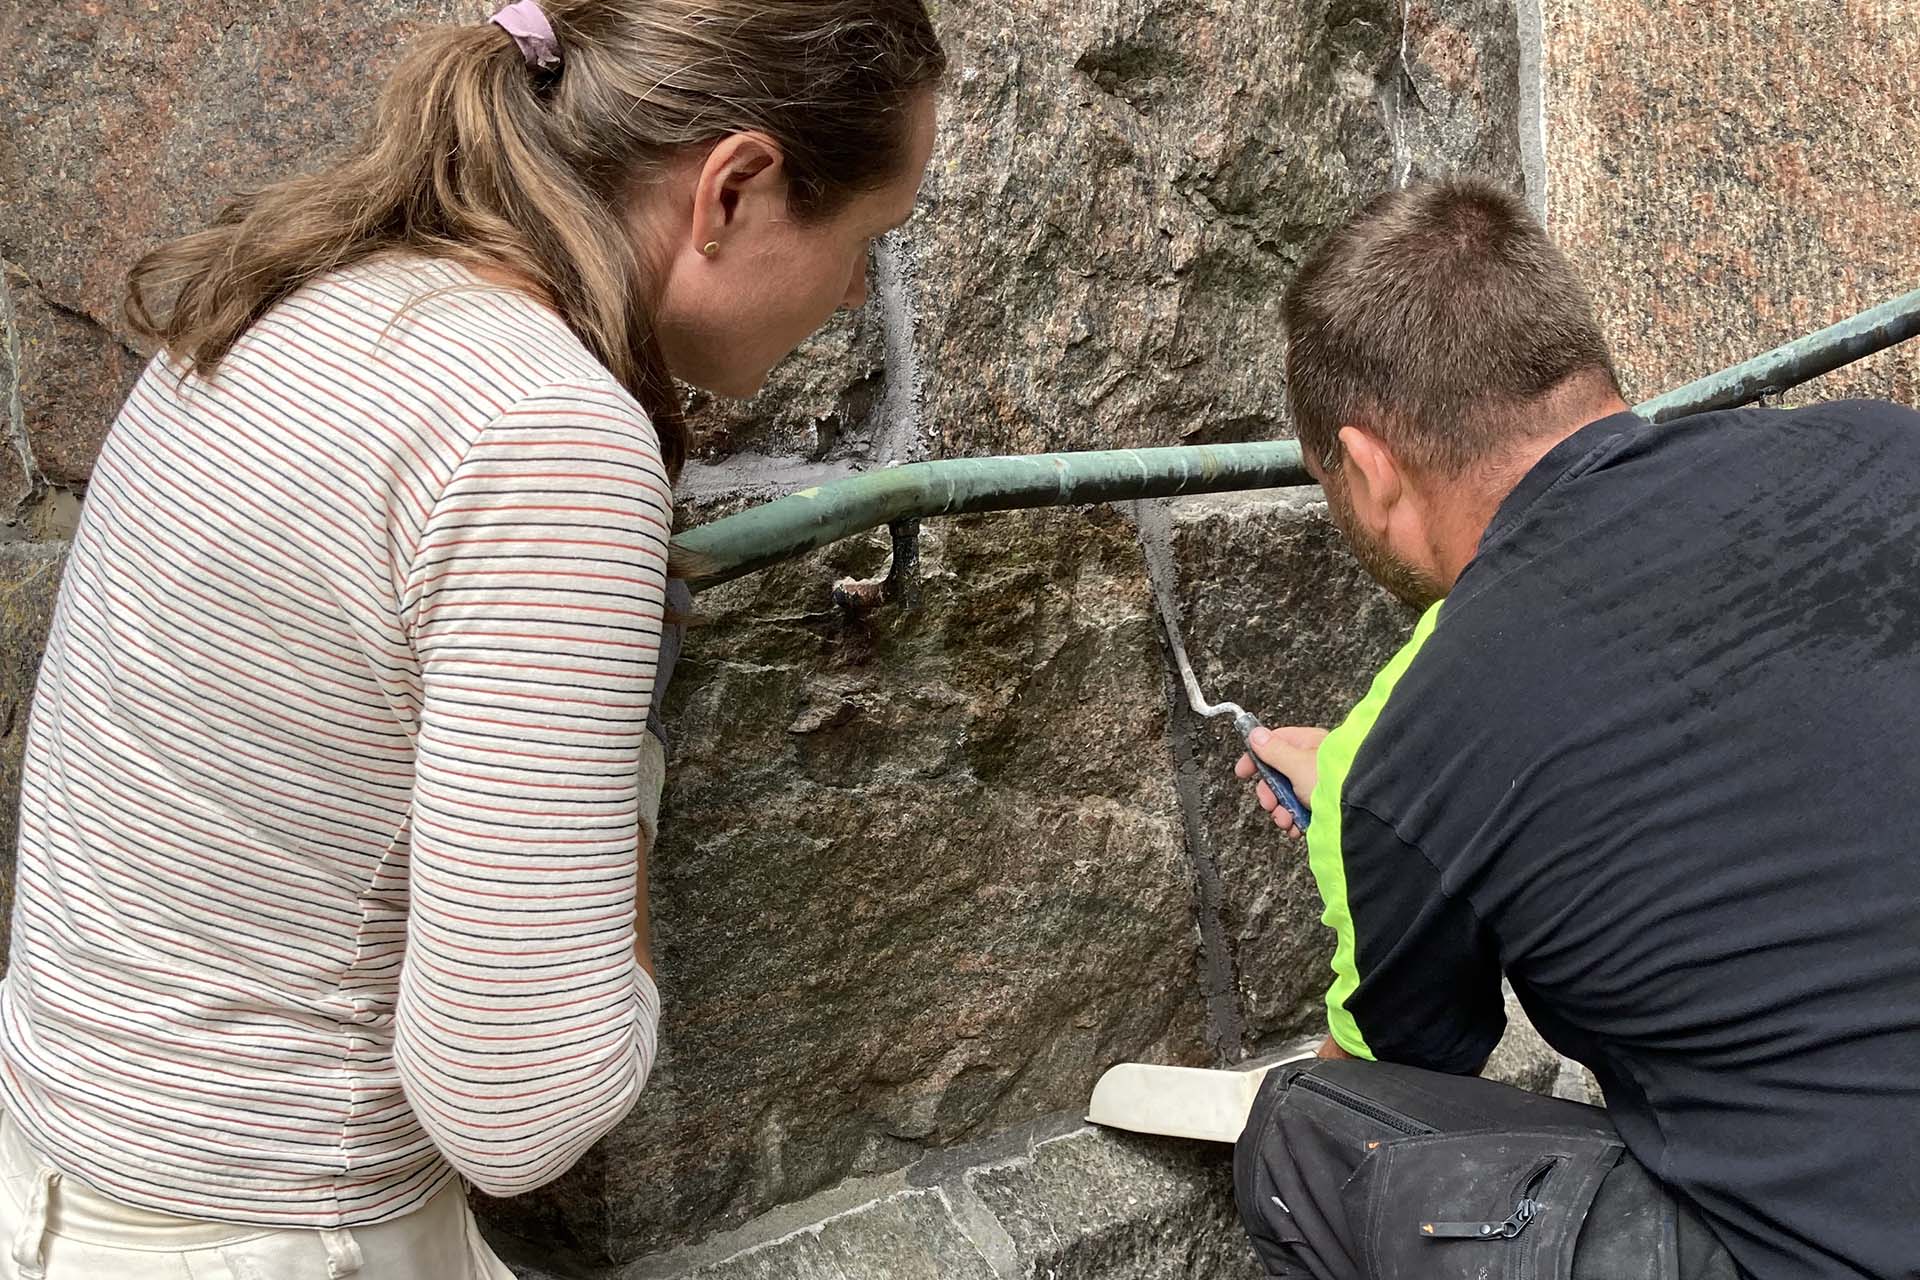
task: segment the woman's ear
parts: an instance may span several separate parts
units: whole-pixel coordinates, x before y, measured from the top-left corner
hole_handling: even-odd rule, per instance
[[[783,152],[771,138],[757,131],[727,136],[711,148],[701,166],[694,185],[691,233],[695,250],[714,257],[726,250],[729,237],[737,237],[743,232],[759,229],[755,224],[763,218],[778,217],[785,209],[788,194]]]
[[[1406,477],[1398,461],[1385,443],[1365,428],[1344,425],[1339,431],[1346,485],[1351,508],[1365,529],[1377,536],[1384,536],[1394,507],[1401,502],[1407,491]]]

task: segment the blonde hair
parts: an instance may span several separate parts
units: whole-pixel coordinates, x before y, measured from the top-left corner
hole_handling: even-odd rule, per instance
[[[859,192],[884,185],[904,163],[907,103],[942,75],[946,60],[922,0],[548,0],[543,6],[558,38],[563,63],[552,71],[530,67],[510,35],[493,23],[434,29],[416,41],[383,90],[372,128],[352,150],[323,172],[288,179],[234,196],[207,227],[144,255],[131,270],[125,309],[131,326],[202,376],[211,377],[236,340],[276,303],[316,277],[379,253],[406,251],[509,271],[529,283],[653,417],[671,470],[677,473],[687,448],[679,400],[654,336],[648,311],[649,277],[622,214],[630,192],[680,151],[751,129],[768,134],[782,149],[796,218],[829,217]]]

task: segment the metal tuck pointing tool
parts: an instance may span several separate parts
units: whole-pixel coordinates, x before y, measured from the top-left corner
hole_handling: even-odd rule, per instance
[[[1261,780],[1265,782],[1303,834],[1308,828],[1310,815],[1289,781],[1256,753],[1251,742],[1251,733],[1262,726],[1258,718],[1232,702],[1212,704],[1205,702],[1184,646],[1171,603],[1157,590],[1155,596],[1160,608],[1169,643],[1192,710],[1205,719],[1230,714]]]

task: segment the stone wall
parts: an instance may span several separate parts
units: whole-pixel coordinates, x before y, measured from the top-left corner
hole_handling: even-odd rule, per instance
[[[855,1179],[885,1179],[1081,1106],[1100,1070],[1119,1059],[1230,1063],[1317,1029],[1328,945],[1302,858],[1249,814],[1227,730],[1188,715],[1172,683],[1151,602],[1160,590],[1180,607],[1202,683],[1280,720],[1330,722],[1354,702],[1409,622],[1347,559],[1314,494],[1302,492],[971,518],[927,526],[921,605],[856,621],[831,606],[830,581],[883,563],[884,539],[857,539],[709,594],[667,710],[677,745],[652,889],[667,1020],[656,1080],[633,1116],[554,1188],[486,1209],[493,1226],[590,1267],[679,1249]],[[1920,51],[1920,13],[1898,0],[1723,6],[1533,0],[943,0],[938,17],[955,59],[922,214],[875,251],[873,304],[817,336],[753,403],[695,402],[701,442],[682,489],[685,523],[769,493],[897,462],[998,452],[1254,439],[1286,434],[1277,294],[1312,243],[1368,194],[1414,175],[1465,167],[1526,189],[1588,274],[1634,387],[1647,395],[1919,284],[1917,102],[1901,74]],[[93,454],[140,358],[115,314],[118,280],[139,251],[202,220],[231,187],[312,165],[342,141],[396,47],[422,23],[479,16],[454,3],[216,0],[157,19],[147,4],[42,5],[0,26],[0,429],[1,781],[11,788],[38,645]],[[1834,389],[1914,398],[1916,353],[1908,350],[1828,380]],[[923,1187],[860,1220],[903,1233],[945,1218]],[[1179,1207],[1219,1173],[1169,1160],[1164,1200]],[[1036,1209],[1007,1201],[1002,1221],[1035,1222]],[[1035,1244],[1032,1267],[1064,1265]]]
[[[502,1243],[503,1255],[525,1280],[1021,1280],[1026,1277],[1071,1280],[1258,1280],[1263,1271],[1246,1243],[1232,1201],[1230,1147],[1112,1133],[1060,1116],[1018,1127],[977,1144],[936,1152],[895,1173],[850,1179],[829,1190],[688,1247],[658,1253],[626,1266],[606,1267]]]
[[[1544,78],[1530,118],[1543,139],[1538,177],[1551,228],[1589,279],[1634,399],[1651,396],[1920,286],[1920,153],[1914,146],[1920,111],[1913,70],[1920,62],[1920,7],[1909,0],[1840,0],[1819,4],[1772,0],[1736,5],[1663,0],[1535,0],[1544,11]],[[1787,402],[1860,395],[1920,402],[1920,343],[1910,343],[1801,388]]]

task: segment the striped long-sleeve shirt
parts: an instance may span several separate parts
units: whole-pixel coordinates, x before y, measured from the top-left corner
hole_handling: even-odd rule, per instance
[[[357,1226],[406,1214],[458,1172],[494,1195],[527,1191],[560,1173],[632,1107],[652,1061],[659,997],[633,955],[641,748],[661,630],[670,491],[649,419],[552,313],[448,263],[385,259],[330,276],[283,301],[239,341],[209,381],[156,361],[133,391],[100,456],[72,550],[35,697],[25,765],[13,948],[0,1005],[0,1099],[33,1144],[58,1168],[119,1199],[162,1211],[272,1226]]]

